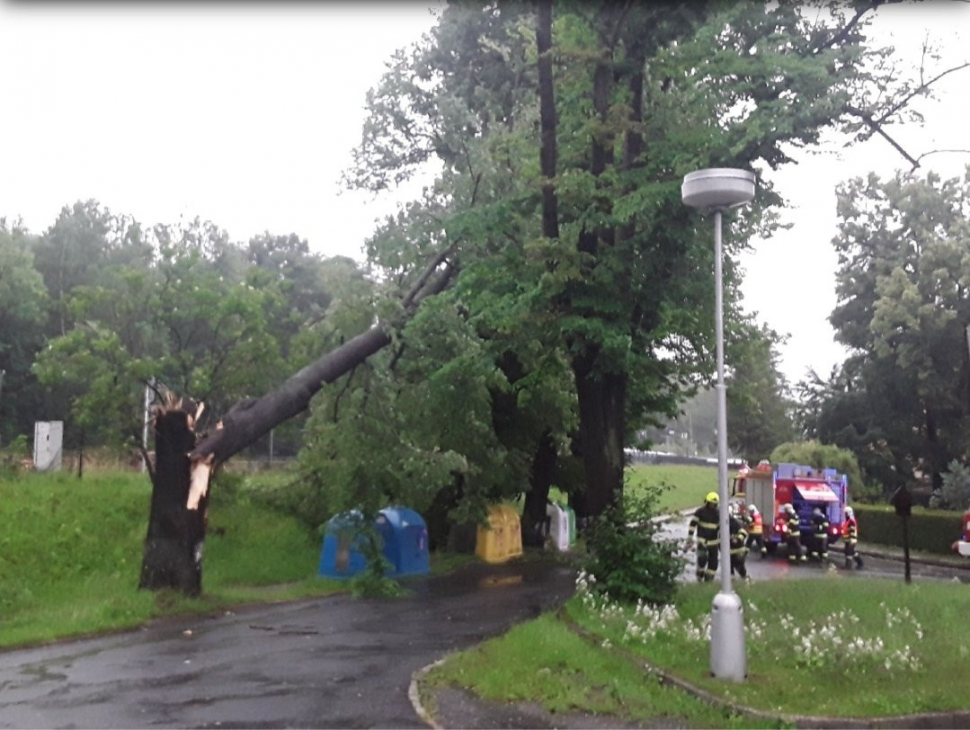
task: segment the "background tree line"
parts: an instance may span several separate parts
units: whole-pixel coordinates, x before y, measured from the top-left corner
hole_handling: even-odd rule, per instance
[[[66,447],[108,446],[119,451],[141,443],[145,384],[190,394],[219,411],[270,386],[281,371],[298,367],[364,324],[374,285],[354,261],[344,258],[326,259],[309,251],[307,243],[296,236],[259,235],[245,243],[231,242],[226,232],[209,222],[157,226],[148,230],[129,217],[114,214],[93,200],[64,207],[53,225],[39,236],[0,220],[0,365],[6,372],[0,412],[0,436],[6,444],[17,435],[31,435],[36,420],[64,420]],[[277,435],[276,446],[283,453],[296,454],[300,429],[295,425]]]

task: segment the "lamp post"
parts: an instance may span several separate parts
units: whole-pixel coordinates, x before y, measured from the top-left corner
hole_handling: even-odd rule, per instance
[[[682,201],[688,206],[713,211],[715,218],[715,313],[717,380],[717,429],[719,506],[719,536],[721,588],[712,603],[710,668],[713,677],[742,682],[747,673],[742,605],[740,599],[731,589],[727,472],[726,392],[724,378],[722,243],[721,231],[723,211],[751,202],[755,192],[755,174],[744,170],[725,168],[712,168],[689,173],[684,178],[682,186]]]

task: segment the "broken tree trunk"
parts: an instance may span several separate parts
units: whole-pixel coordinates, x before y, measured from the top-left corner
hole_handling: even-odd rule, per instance
[[[139,588],[154,590],[170,588],[191,596],[197,596],[201,591],[201,562],[205,535],[207,496],[199,487],[207,487],[208,471],[205,467],[196,470],[196,483],[193,491],[192,466],[188,454],[196,444],[194,426],[197,415],[201,415],[201,409],[170,398],[167,405],[156,410],[154,421],[156,452],[155,469],[149,469],[153,487],[148,533],[145,541]]]
[[[380,323],[297,372],[278,389],[258,398],[236,404],[208,434],[198,439],[193,428],[201,410],[170,397],[168,407],[158,409],[155,418],[156,457],[154,470],[150,472],[153,488],[148,534],[145,544],[139,587],[148,589],[173,588],[191,596],[201,592],[201,563],[205,532],[208,484],[212,469],[254,442],[277,425],[308,408],[311,398],[322,386],[335,380],[390,343],[389,325]],[[442,291],[448,285],[456,270],[450,263],[432,279],[438,268],[453,251],[453,246],[434,260],[402,302],[405,316],[410,316],[422,299]]]

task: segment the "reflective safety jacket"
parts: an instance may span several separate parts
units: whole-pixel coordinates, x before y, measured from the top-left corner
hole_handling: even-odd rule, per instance
[[[719,536],[719,509],[706,503],[702,507],[698,508],[691,517],[689,523],[688,538],[692,539],[697,534],[698,545],[706,547],[717,546]]]
[[[730,545],[730,554],[734,556],[740,556],[747,553],[747,549],[745,545],[748,535],[740,520],[731,516],[729,519]]]
[[[792,514],[790,514],[788,518],[789,538],[800,538],[800,519],[797,511]]]
[[[747,530],[749,534],[755,535],[759,535],[763,534],[763,519],[760,512],[752,517],[750,513],[746,515]]]
[[[843,536],[847,544],[856,545],[858,540],[858,532],[857,519],[853,517],[851,518],[846,518],[843,524]]]

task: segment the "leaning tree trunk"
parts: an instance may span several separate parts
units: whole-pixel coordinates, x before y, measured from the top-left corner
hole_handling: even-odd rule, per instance
[[[156,459],[154,469],[149,470],[153,488],[148,534],[144,549],[139,587],[149,589],[174,588],[190,596],[201,592],[201,565],[204,540],[209,481],[213,469],[284,421],[308,408],[311,398],[322,386],[335,380],[390,343],[389,324],[380,323],[292,375],[280,388],[259,398],[237,404],[205,435],[197,438],[194,428],[203,406],[186,406],[171,395],[168,407],[158,409],[155,416]],[[436,271],[454,251],[453,246],[441,254],[431,263],[402,302],[405,316],[410,316],[423,299],[440,292],[449,284],[456,270],[450,263],[441,272]]]

